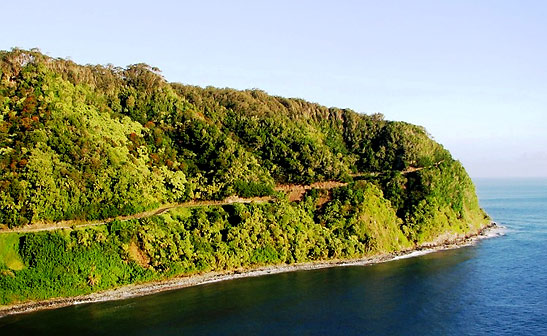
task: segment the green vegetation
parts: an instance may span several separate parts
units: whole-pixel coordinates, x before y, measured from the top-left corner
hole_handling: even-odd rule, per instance
[[[9,235],[0,235],[0,270],[7,270],[18,271],[22,270],[25,266],[18,253],[19,249],[19,236],[16,234],[11,234]]]
[[[196,200],[219,200],[231,196],[248,197],[274,195],[276,200],[270,203],[176,209],[158,216],[88,228],[24,234],[0,233],[0,304],[53,297],[75,295],[131,283],[214,270],[224,270],[261,265],[356,257],[400,250],[432,240],[447,232],[464,233],[481,226],[487,217],[479,207],[472,182],[459,162],[429,137],[423,128],[402,122],[385,121],[381,115],[366,116],[346,109],[328,108],[301,100],[269,96],[263,91],[202,88],[164,81],[158,70],[141,63],[124,69],[110,66],[82,66],[66,60],[53,59],[35,51],[14,50],[0,53],[0,225],[14,228],[33,223],[74,219],[89,220],[134,214],[163,204]],[[323,181],[350,182],[337,190],[309,190],[301,202],[289,202],[273,188],[284,183],[308,184]]]
[[[291,263],[338,258],[354,258],[375,253],[392,251],[411,246],[398,227],[401,221],[384,198],[379,188],[368,182],[360,182],[336,191],[335,201],[322,208],[318,208],[318,195],[310,194],[300,204],[280,201],[274,203],[233,205],[176,209],[168,213],[143,219],[124,222],[117,221],[97,227],[17,235],[13,233],[0,235],[4,239],[12,241],[8,253],[24,261],[25,267],[14,272],[4,266],[0,280],[0,304],[33,299],[76,295],[136,282],[168,278],[177,275],[208,271],[241,268],[257,265]]]

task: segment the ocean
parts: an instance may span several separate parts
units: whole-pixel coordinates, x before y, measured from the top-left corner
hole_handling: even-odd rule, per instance
[[[43,335],[76,334],[83,335],[354,335],[547,335],[547,179],[479,179],[475,181],[481,205],[503,229],[503,236],[482,240],[473,246],[437,252],[368,266],[352,266],[286,273],[214,283],[119,301],[76,305],[63,308],[10,316],[0,319],[0,335],[38,334]]]

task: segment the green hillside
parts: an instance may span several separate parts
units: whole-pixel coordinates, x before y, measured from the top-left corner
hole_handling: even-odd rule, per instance
[[[434,239],[446,233],[467,233],[483,225],[487,217],[479,206],[473,184],[462,166],[420,126],[384,120],[381,115],[362,115],[347,109],[329,108],[302,100],[271,96],[262,91],[204,88],[166,82],[157,69],[141,63],[123,68],[109,66],[79,65],[67,60],[50,58],[36,51],[15,50],[0,52],[0,225],[9,228],[74,219],[84,221],[134,214],[166,204],[202,200],[220,200],[230,196],[249,197],[271,195],[274,201],[262,204],[241,204],[179,209],[158,216],[82,229],[57,230],[45,233],[0,233],[0,304],[80,294],[126,284],[206,271],[337,258],[351,258],[404,249]],[[309,184],[323,181],[348,182],[346,186],[331,190],[311,189],[299,202],[291,202],[284,194],[273,190],[282,184]]]

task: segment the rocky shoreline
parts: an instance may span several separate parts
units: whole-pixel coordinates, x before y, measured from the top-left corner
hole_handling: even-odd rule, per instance
[[[117,300],[140,296],[148,295],[160,292],[228,280],[303,270],[309,270],[343,266],[358,266],[375,264],[414,256],[428,253],[471,245],[481,239],[498,236],[500,227],[494,221],[480,229],[476,233],[464,235],[453,235],[444,237],[433,242],[423,244],[414,248],[393,253],[382,254],[370,257],[352,260],[332,260],[320,261],[289,265],[284,264],[260,267],[250,269],[219,272],[210,272],[203,274],[184,276],[171,279],[147,283],[130,285],[95,293],[80,296],[63,298],[56,298],[40,301],[29,302],[4,306],[0,306],[0,318],[8,315],[24,313],[46,309],[53,309],[78,304]]]

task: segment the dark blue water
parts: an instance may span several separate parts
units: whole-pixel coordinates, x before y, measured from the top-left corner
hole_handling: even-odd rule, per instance
[[[213,335],[234,334],[385,335],[547,335],[547,179],[541,180],[476,180],[481,204],[496,221],[508,228],[506,234],[501,237],[484,240],[475,246],[440,252],[369,266],[354,266],[281,274],[222,282],[121,301],[81,305],[8,317],[0,319],[0,335],[52,334],[105,335],[179,335],[196,334]]]

